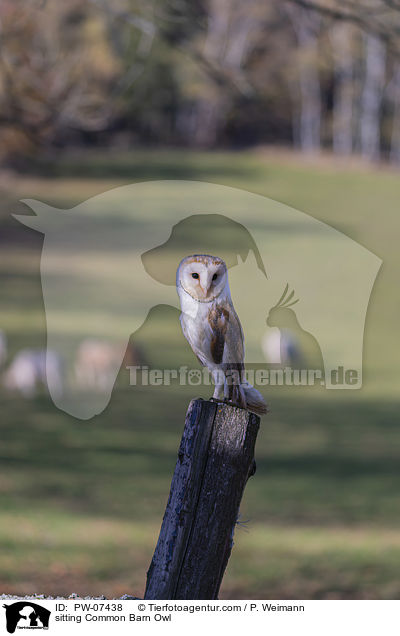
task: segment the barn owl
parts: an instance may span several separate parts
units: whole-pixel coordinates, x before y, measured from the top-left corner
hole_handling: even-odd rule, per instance
[[[215,384],[214,399],[220,399],[223,390],[224,398],[239,406],[258,414],[264,414],[267,410],[266,404],[260,393],[244,379],[244,338],[241,324],[233,306],[228,281],[227,268],[223,260],[218,257],[207,255],[192,255],[186,257],[180,262],[177,272],[176,284],[182,311],[180,318],[183,333],[201,364],[209,369],[213,376]]]

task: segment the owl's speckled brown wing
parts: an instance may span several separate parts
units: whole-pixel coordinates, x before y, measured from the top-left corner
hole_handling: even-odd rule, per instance
[[[231,303],[227,302],[221,302],[211,306],[195,316],[182,313],[180,319],[183,333],[201,364],[211,369],[221,365],[224,368],[242,368],[244,359],[244,341],[243,334],[239,319]]]
[[[210,351],[212,359],[215,364],[243,364],[244,360],[244,338],[243,333],[239,319],[232,305],[230,304],[217,304],[210,309],[208,316],[208,321],[211,331]]]

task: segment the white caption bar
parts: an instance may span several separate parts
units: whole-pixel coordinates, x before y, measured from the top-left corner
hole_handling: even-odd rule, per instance
[[[108,634],[125,635],[137,633],[146,634],[186,634],[188,630],[229,630],[230,634],[244,635],[249,629],[276,636],[322,636],[337,636],[338,632],[344,636],[361,633],[365,636],[376,636],[379,632],[389,636],[399,633],[400,601],[265,601],[261,600],[225,601],[151,601],[129,600],[62,600],[18,599],[6,599],[0,611],[0,633],[28,634],[34,629],[37,636],[41,634],[73,634],[98,635]]]

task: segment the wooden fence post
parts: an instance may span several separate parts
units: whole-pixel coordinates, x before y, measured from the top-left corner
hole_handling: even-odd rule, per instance
[[[232,548],[234,528],[237,521],[240,502],[248,477],[255,472],[254,449],[260,421],[258,416],[245,410],[224,403],[194,399],[189,405],[169,497],[162,524],[158,541],[147,576],[145,599],[216,599]]]

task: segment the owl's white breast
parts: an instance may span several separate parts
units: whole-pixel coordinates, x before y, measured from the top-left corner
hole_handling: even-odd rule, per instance
[[[210,348],[212,336],[212,330],[208,319],[210,311],[217,305],[223,304],[231,306],[232,302],[230,297],[229,286],[227,286],[219,296],[211,302],[205,303],[197,301],[181,288],[178,287],[178,293],[180,300],[182,312],[180,318],[181,323],[184,334],[196,355],[197,355],[204,365],[211,367],[215,366],[211,356]]]

